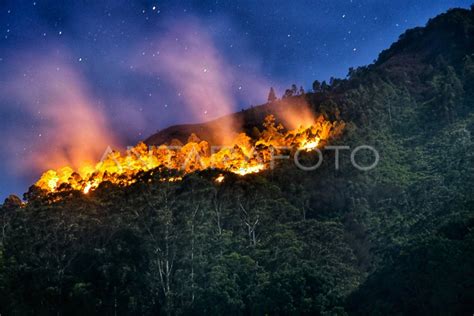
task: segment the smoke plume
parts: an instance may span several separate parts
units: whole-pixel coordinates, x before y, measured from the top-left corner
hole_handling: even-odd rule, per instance
[[[75,69],[62,59],[55,55],[42,58],[26,63],[33,60],[27,56],[22,56],[15,65],[16,70],[7,83],[0,89],[8,110],[21,112],[24,119],[24,124],[32,124],[33,128],[19,126],[8,135],[12,136],[7,140],[8,150],[16,154],[10,156],[9,162],[14,169],[21,172],[40,171],[51,168],[56,168],[68,165],[76,168],[88,163],[97,162],[108,145],[112,146],[116,143],[114,138],[108,130],[105,114],[85,85],[84,81]]]
[[[232,64],[221,55],[211,36],[198,20],[189,19],[186,21],[170,22],[167,31],[150,44],[147,43],[144,49],[140,49],[140,54],[136,57],[138,68],[143,72],[149,74],[156,74],[165,78],[175,91],[178,98],[182,98],[184,105],[183,111],[189,112],[196,122],[205,121],[235,112],[238,107],[237,95],[245,82],[245,93],[249,95],[260,95],[263,100],[269,87],[268,83],[259,75],[258,63],[252,64],[254,62],[249,51],[246,55],[246,66],[252,68],[252,74],[241,70],[239,65]],[[229,119],[215,131],[216,138],[225,143],[231,139],[238,128],[239,123]]]

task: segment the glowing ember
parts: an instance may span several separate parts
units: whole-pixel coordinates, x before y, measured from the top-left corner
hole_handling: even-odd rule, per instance
[[[89,193],[90,189],[92,188],[92,184],[90,183],[86,184],[86,185],[83,191],[85,194]]]
[[[214,180],[219,183],[223,182],[224,178],[225,178],[224,175],[221,174]]]
[[[243,167],[233,170],[231,169],[230,171],[237,174],[242,175],[244,175],[252,173],[257,173],[265,169],[267,167],[263,164],[260,164],[251,166]]]
[[[310,125],[302,126],[296,129],[284,132],[282,124],[276,124],[273,115],[268,115],[263,124],[264,129],[257,140],[252,139],[244,133],[238,134],[229,146],[220,148],[217,152],[205,141],[199,139],[196,135],[192,134],[185,146],[170,146],[164,145],[148,147],[142,143],[130,149],[123,155],[119,152],[112,152],[102,161],[95,165],[85,165],[76,171],[69,167],[46,171],[37,182],[37,186],[47,191],[52,192],[69,189],[80,190],[85,194],[98,187],[102,182],[106,181],[123,186],[131,185],[136,181],[135,177],[139,172],[148,171],[158,168],[165,168],[176,171],[181,175],[211,168],[215,168],[228,171],[240,175],[261,172],[269,167],[273,154],[278,154],[279,148],[296,148],[308,151],[313,150],[330,137],[339,135],[344,127],[344,122],[330,122],[320,116]],[[181,181],[181,176],[161,178],[161,181]],[[216,178],[216,182],[222,182],[225,176],[221,175]]]
[[[300,145],[300,148],[305,150],[308,151],[314,150],[314,149],[318,147],[320,141],[319,137],[317,137],[313,140],[307,140]]]
[[[55,177],[51,178],[48,182],[48,187],[52,189],[53,190],[55,190],[57,186],[57,181],[58,183],[59,179],[58,177]]]

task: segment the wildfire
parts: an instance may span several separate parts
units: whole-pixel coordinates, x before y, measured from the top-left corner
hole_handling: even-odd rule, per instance
[[[201,140],[195,135],[191,135],[187,143],[182,146],[175,146],[179,141],[171,141],[172,146],[164,145],[147,147],[144,143],[140,143],[127,151],[125,155],[115,151],[108,154],[104,160],[94,165],[86,165],[76,171],[69,167],[46,171],[37,182],[37,186],[49,192],[59,191],[63,189],[70,189],[81,190],[85,195],[105,181],[124,186],[134,183],[136,175],[140,172],[162,167],[177,171],[182,175],[210,168],[215,168],[241,175],[260,172],[268,168],[273,154],[277,154],[281,148],[295,148],[310,151],[316,148],[331,136],[336,136],[342,132],[344,126],[344,122],[330,122],[319,116],[312,124],[300,127],[294,130],[284,131],[284,127],[280,124],[276,124],[273,115],[268,115],[263,124],[264,129],[257,140],[252,139],[244,133],[238,134],[229,146],[214,148],[208,142]],[[177,181],[182,180],[180,176],[160,179],[164,181]],[[221,173],[214,181],[221,182],[225,179]]]
[[[221,174],[214,180],[219,183],[223,182],[224,178],[225,179],[224,175]]]
[[[308,151],[314,150],[318,146],[320,141],[319,137],[314,138],[316,139],[311,140],[307,140],[301,144],[300,148],[305,150]]]
[[[87,183],[83,191],[85,194],[89,193],[90,189],[92,188],[92,184],[91,183]]]

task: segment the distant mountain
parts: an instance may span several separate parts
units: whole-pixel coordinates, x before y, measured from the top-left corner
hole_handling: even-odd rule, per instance
[[[260,127],[265,114],[286,111],[302,111],[307,106],[315,113],[346,122],[345,134],[330,144],[349,146],[349,150],[341,151],[337,170],[334,151],[324,151],[324,159],[318,170],[306,171],[296,168],[292,160],[278,162],[278,168],[244,176],[217,170],[207,170],[187,175],[180,181],[162,181],[169,171],[160,169],[139,173],[130,186],[117,186],[105,181],[89,194],[67,189],[49,195],[33,186],[25,195],[27,205],[14,196],[6,200],[0,211],[0,313],[7,315],[51,314],[130,315],[223,315],[472,315],[474,304],[474,35],[474,9],[455,9],[430,20],[426,26],[407,31],[371,65],[350,70],[347,78],[315,85],[316,91],[256,107],[203,124],[173,126],[146,139],[147,144],[160,144],[176,138],[184,142],[191,132],[206,140],[215,128],[236,121],[249,133]],[[351,165],[351,150],[361,145],[370,145],[380,153],[380,160],[375,169],[364,172]],[[362,151],[357,154],[357,161],[371,163],[374,157]],[[309,154],[301,159],[312,164],[317,158]]]

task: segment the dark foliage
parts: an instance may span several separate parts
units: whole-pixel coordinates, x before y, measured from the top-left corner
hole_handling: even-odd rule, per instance
[[[46,195],[33,186],[25,196],[27,204],[12,196],[7,199],[0,210],[0,314],[5,315],[138,315],[175,314],[238,315],[245,314],[368,315],[471,315],[474,310],[474,148],[472,138],[474,131],[474,14],[472,10],[455,9],[432,19],[426,27],[409,30],[372,65],[350,70],[348,78],[313,84],[314,92],[296,96],[296,85],[283,96],[298,102],[305,99],[315,111],[333,119],[342,119],[348,123],[344,137],[331,143],[353,147],[364,144],[373,145],[380,152],[380,162],[375,169],[364,173],[350,165],[350,151],[341,151],[339,170],[334,169],[335,151],[325,151],[323,165],[313,172],[304,172],[288,162],[282,162],[275,170],[243,177],[227,174],[224,182],[218,184],[213,181],[218,172],[212,170],[189,175],[180,182],[161,183],[159,171],[141,174],[136,184],[123,189],[106,183],[87,195],[72,190]],[[259,133],[257,122],[268,108],[254,109],[241,114],[250,133]],[[280,101],[273,101],[271,107],[278,108]],[[362,153],[356,158],[362,161],[366,158]]]

